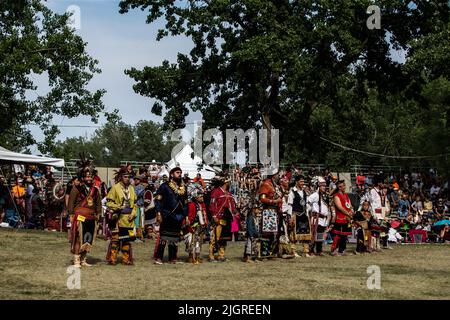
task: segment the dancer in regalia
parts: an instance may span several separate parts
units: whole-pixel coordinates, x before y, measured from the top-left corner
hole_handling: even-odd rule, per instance
[[[328,227],[332,218],[332,214],[331,203],[330,199],[326,191],[326,181],[322,177],[318,177],[317,182],[318,186],[318,190],[310,195],[307,200],[310,206],[310,213],[311,241],[311,253],[315,253],[316,256],[323,256],[323,242],[325,239],[325,235]]]
[[[182,170],[178,166],[170,170],[170,176],[169,180],[161,184],[156,193],[155,199],[156,215],[157,223],[159,223],[159,234],[156,241],[155,254],[155,264],[163,265],[163,258],[166,245],[168,245],[169,262],[174,264],[177,263],[178,246],[181,236],[181,231],[183,223],[187,215],[187,194],[185,186],[182,180]]]
[[[189,232],[186,236],[186,248],[189,255],[188,262],[198,264],[202,262],[200,255],[204,237],[207,230],[208,222],[206,208],[203,197],[204,190],[201,184],[197,183],[194,183],[189,186],[188,191],[189,202],[188,205],[188,216],[187,223]]]
[[[113,186],[107,195],[107,200],[106,205],[112,214],[108,222],[109,227],[111,234],[110,246],[109,247],[106,259],[110,265],[116,265],[119,251],[122,253],[122,264],[127,265],[133,265],[133,259],[131,242],[133,242],[136,238],[134,221],[136,217],[136,212],[137,208],[136,203],[137,198],[134,188],[131,184],[130,178],[130,174],[124,166],[116,174],[116,179],[117,183]]]
[[[277,241],[281,213],[282,199],[282,194],[279,185],[279,174],[278,169],[273,169],[269,174],[265,180],[261,184],[259,190],[259,198],[262,208],[261,234],[259,256],[261,258],[275,258],[278,252]]]
[[[67,210],[68,214],[72,217],[72,222],[69,240],[71,244],[71,251],[74,256],[74,266],[79,268],[80,266],[88,267],[92,266],[86,260],[87,253],[90,252],[91,248],[95,241],[98,227],[98,221],[102,213],[101,195],[100,190],[93,185],[93,169],[92,162],[88,160],[82,154],[81,160],[77,162],[78,168],[78,178],[80,183],[72,188],[69,196]]]
[[[293,249],[297,257],[297,255],[295,243],[299,243],[302,247],[302,254],[306,257],[314,257],[309,254],[310,250],[309,246],[311,239],[310,217],[307,211],[307,199],[308,195],[304,187],[305,183],[304,177],[298,174],[295,178],[295,185],[289,192],[288,204],[289,208],[288,212],[290,216],[292,228],[291,229],[290,237],[293,244]]]
[[[215,187],[211,192],[210,199],[211,197],[209,208],[212,218],[212,227],[210,236],[209,253],[209,262],[224,262],[228,260],[225,257],[225,249],[228,241],[232,240],[231,228],[231,224],[236,210],[236,206],[234,198],[229,192],[229,181],[224,177],[215,178]]]
[[[356,229],[356,234],[357,244],[355,254],[358,254],[366,252],[372,252],[371,244],[372,238],[370,228],[372,217],[370,210],[370,204],[368,201],[364,201],[361,206],[361,210],[356,212],[353,217],[354,225]]]
[[[332,230],[333,240],[331,247],[331,255],[346,255],[346,251],[347,237],[352,234],[352,222],[353,210],[348,194],[345,193],[345,182],[341,179],[337,184],[337,190],[338,190],[335,194],[333,199],[336,213],[335,219]]]

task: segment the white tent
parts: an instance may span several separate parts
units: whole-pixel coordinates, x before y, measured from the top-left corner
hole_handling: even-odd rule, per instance
[[[21,164],[40,164],[58,167],[64,167],[65,165],[64,159],[53,158],[31,155],[18,153],[10,151],[0,146],[0,163]]]
[[[191,179],[195,178],[198,173],[200,173],[203,179],[208,180],[212,179],[215,175],[215,170],[211,166],[204,164],[203,165],[202,169],[199,170],[198,168],[203,162],[201,158],[196,155],[192,156],[194,152],[190,145],[185,145],[185,147],[173,158],[166,164],[169,170],[177,166],[181,167],[183,174],[188,173]]]
[[[160,171],[158,175],[159,177],[163,177],[164,175],[168,177],[169,175],[169,171],[168,173],[167,169],[163,168],[162,171]]]

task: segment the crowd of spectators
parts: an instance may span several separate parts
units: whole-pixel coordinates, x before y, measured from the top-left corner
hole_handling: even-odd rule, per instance
[[[0,222],[2,226],[8,225],[14,227],[32,228],[37,227],[52,229],[58,229],[60,224],[56,221],[63,209],[63,205],[64,189],[62,185],[54,176],[54,169],[50,166],[44,166],[27,165],[18,167],[17,171],[8,173],[8,178],[4,176],[0,176]]]

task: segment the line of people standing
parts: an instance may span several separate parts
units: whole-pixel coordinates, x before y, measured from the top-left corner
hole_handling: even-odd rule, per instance
[[[129,171],[125,167],[116,172],[116,182],[106,195],[104,221],[106,228],[104,234],[110,239],[105,261],[115,266],[121,253],[123,265],[133,265],[132,242],[142,236],[142,228],[145,224],[145,211],[152,211],[156,214],[153,220],[158,227],[158,231],[153,258],[156,264],[163,264],[165,248],[168,247],[169,263],[178,263],[178,249],[180,240],[184,238],[189,256],[188,262],[201,263],[201,245],[209,232],[209,262],[226,262],[225,253],[227,241],[231,239],[231,223],[236,210],[234,199],[228,191],[229,183],[225,178],[215,179],[215,185],[208,198],[210,217],[208,217],[206,205],[204,199],[205,190],[202,184],[197,182],[186,185],[182,178],[182,170],[177,167],[170,171],[168,180],[163,182],[156,191],[154,200],[150,189],[139,187],[141,178],[134,177],[134,185],[131,184]],[[67,210],[70,217],[71,227],[69,239],[75,267],[87,267],[91,266],[87,261],[87,256],[95,242],[102,212],[102,196],[99,186],[94,183],[92,176],[93,166],[90,160],[82,158],[79,162],[78,183],[71,188],[67,203]],[[144,210],[150,207],[154,210]]]
[[[323,243],[330,233],[332,240],[330,255],[346,255],[347,237],[352,234],[352,227],[357,229],[357,253],[379,251],[382,246],[387,249],[386,200],[375,186],[356,213],[349,196],[345,192],[345,181],[336,181],[336,188],[331,193],[323,176],[315,178],[315,189],[312,193],[309,188],[305,188],[305,178],[301,175],[295,175],[295,186],[290,188],[288,179],[280,178],[279,170],[274,170],[261,183],[258,190],[259,205],[249,210],[246,219],[246,238],[243,261],[252,262],[264,259],[324,256]],[[177,167],[171,170],[167,181],[163,182],[156,191],[141,183],[141,177],[134,177],[135,183],[131,184],[129,171],[124,167],[116,173],[116,183],[107,193],[104,205],[107,209],[105,216],[106,234],[110,241],[106,257],[108,264],[116,266],[120,252],[125,265],[133,265],[132,242],[143,237],[143,229],[148,219],[145,212],[152,211],[155,216],[150,218],[158,228],[153,258],[156,265],[164,264],[164,249],[168,246],[168,263],[179,264],[178,253],[180,242],[184,242],[189,256],[188,261],[197,264],[202,262],[201,249],[205,238],[209,236],[208,262],[225,262],[227,241],[232,240],[232,221],[237,212],[235,200],[229,191],[230,181],[224,175],[213,179],[213,188],[208,194],[201,182],[185,183],[181,168]],[[91,162],[85,159],[80,162],[79,177],[81,182],[72,188],[68,202],[68,210],[72,224],[70,235],[71,247],[75,266],[89,266],[85,258],[95,241],[99,220],[102,214],[101,191],[92,178],[93,167]]]

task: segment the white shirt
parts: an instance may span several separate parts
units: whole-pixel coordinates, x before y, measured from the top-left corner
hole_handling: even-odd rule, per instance
[[[377,209],[382,208],[381,197],[379,194],[380,191],[376,188],[373,188],[369,190],[368,199],[367,199],[370,203],[373,210]]]
[[[295,191],[302,199],[304,198],[303,193],[305,193],[305,190],[301,190],[294,186],[290,191],[289,193],[287,205],[288,205],[288,209],[287,211],[290,216],[292,216],[293,204],[295,197]],[[306,204],[305,205],[306,207]]]
[[[440,190],[440,189],[441,188],[432,186],[430,189],[430,194],[438,194]]]
[[[416,181],[413,186],[415,189],[421,189],[423,188],[423,184],[422,182],[418,182]]]
[[[371,205],[372,210],[372,214],[379,220],[383,220],[384,219],[386,214],[390,211],[389,205],[387,199],[385,199],[385,207],[382,206],[381,197],[379,193],[380,192],[382,192],[375,187],[369,190],[368,199]],[[379,211],[380,210],[378,209],[381,209],[381,213],[375,211]]]
[[[328,224],[328,216],[330,216],[330,211],[327,205],[322,200],[320,204],[319,203],[319,191],[316,191],[307,198],[307,202],[310,203],[312,212],[319,212],[319,210],[321,214],[327,216],[323,218],[319,218],[318,224],[321,226],[326,227]]]
[[[33,194],[34,186],[31,184],[29,184],[26,190],[26,194],[29,196],[32,196]]]

